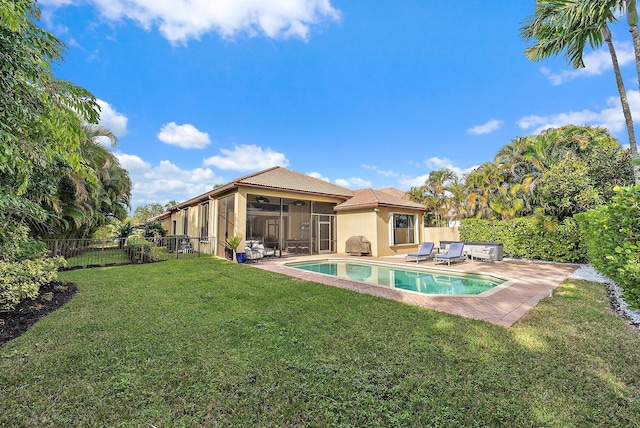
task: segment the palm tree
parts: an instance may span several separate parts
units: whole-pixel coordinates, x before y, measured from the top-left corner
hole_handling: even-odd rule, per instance
[[[86,136],[81,142],[78,154],[81,159],[83,168],[79,171],[67,168],[60,178],[56,195],[48,201],[47,206],[59,216],[60,224],[55,233],[58,237],[84,237],[89,236],[100,227],[105,225],[114,219],[122,220],[127,217],[132,186],[131,181],[126,170],[120,167],[118,159],[103,143],[101,137],[106,137],[110,140],[111,146],[115,146],[117,140],[111,131],[104,127],[96,125],[84,124],[84,129]]]
[[[449,196],[450,213],[455,219],[459,220],[468,216],[469,212],[469,208],[467,198],[467,188],[463,181],[456,176],[455,176],[453,180],[444,187]]]
[[[606,22],[616,22],[614,11],[622,7],[623,0],[537,0],[534,14],[521,29],[521,37],[528,41],[534,38],[537,43],[525,50],[525,54],[529,59],[537,61],[556,55],[565,50],[565,55],[574,68],[584,68],[583,55],[587,42],[593,47],[600,46],[604,40],[608,45],[628,134],[632,159],[638,159],[638,153],[631,113],[615,50],[611,38],[611,33]],[[635,15],[635,29],[637,34],[637,13],[635,13],[635,0],[625,0],[630,12]],[[640,183],[640,167],[634,167],[636,183]],[[636,50],[636,62],[638,62],[640,50]],[[637,40],[634,34],[634,47]],[[633,22],[632,16],[629,22]]]
[[[490,205],[499,188],[503,185],[504,181],[503,171],[496,162],[488,162],[481,165],[473,171],[465,176],[465,184],[467,188],[467,203],[471,212],[472,210],[475,216],[481,218],[490,219],[495,216]]]

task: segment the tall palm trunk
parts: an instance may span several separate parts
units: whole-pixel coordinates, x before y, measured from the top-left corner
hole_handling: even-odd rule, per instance
[[[620,70],[616,52],[612,42],[611,33],[606,23],[604,23],[601,28],[603,38],[607,45],[610,53],[615,76],[626,126],[629,140],[631,156],[632,159],[638,159],[638,153],[632,116],[626,92]],[[634,164],[634,176],[636,184],[640,183],[640,166]]]
[[[638,29],[638,23],[637,0],[625,0],[627,12],[627,21],[632,35],[636,64],[639,88],[640,90],[640,35]],[[635,143],[630,141],[631,160],[637,160],[639,159],[637,147]],[[636,184],[640,184],[640,165],[633,165],[634,175]]]

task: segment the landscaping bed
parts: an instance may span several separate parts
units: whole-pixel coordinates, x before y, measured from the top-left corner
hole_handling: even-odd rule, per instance
[[[0,312],[0,347],[9,341],[21,335],[30,327],[39,320],[62,306],[72,299],[77,291],[77,285],[69,283],[54,282],[43,285],[40,289],[40,294],[35,300],[24,300],[11,312]]]

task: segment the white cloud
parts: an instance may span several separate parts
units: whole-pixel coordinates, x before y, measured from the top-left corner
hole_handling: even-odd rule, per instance
[[[502,125],[503,121],[498,120],[494,119],[490,119],[489,121],[484,124],[475,126],[466,130],[467,133],[474,135],[479,135],[488,134],[496,130],[500,129],[501,125]]]
[[[402,177],[399,181],[400,186],[404,189],[408,189],[412,187],[418,187],[423,185],[428,178],[429,174],[419,176],[415,177],[410,177],[406,176]]]
[[[316,172],[312,172],[307,174],[308,175],[315,178],[329,182],[330,182],[330,179],[328,177],[324,176],[320,173]]]
[[[236,145],[233,150],[225,149],[221,149],[222,156],[213,156],[204,160],[204,166],[214,166],[220,169],[226,170],[245,171],[260,170],[275,166],[287,166],[289,162],[284,154],[271,150],[270,148],[264,149],[255,145]]]
[[[521,129],[530,131],[534,134],[538,134],[544,130],[550,128],[555,128],[570,124],[579,125],[587,125],[604,127],[608,129],[614,134],[622,132],[625,128],[625,122],[619,97],[609,97],[606,101],[606,107],[599,111],[594,111],[587,109],[580,111],[574,111],[543,116],[535,115],[526,116],[518,120],[517,124]],[[632,117],[640,117],[640,93],[637,91],[628,91],[627,96],[630,106]]]
[[[444,168],[448,168],[455,172],[458,177],[462,178],[464,174],[471,172],[473,169],[477,168],[477,165],[466,169],[463,169],[454,165],[452,161],[447,158],[432,157],[424,161],[424,165],[429,169],[429,173],[414,177],[407,176],[403,176],[398,181],[398,182],[402,189],[408,189],[412,187],[418,187],[424,185],[429,176],[430,171],[437,170]]]
[[[454,166],[452,161],[450,159],[446,158],[431,157],[425,161],[425,165],[431,170],[437,170],[447,168],[455,172],[457,176],[461,176],[462,172],[461,168]]]
[[[158,139],[165,143],[187,149],[201,149],[207,146],[210,142],[209,135],[206,133],[200,131],[191,124],[178,125],[174,122],[164,124],[157,136]]]
[[[306,40],[311,25],[326,21],[338,21],[341,14],[331,5],[330,0],[143,0],[86,0],[97,8],[104,18],[113,21],[128,19],[147,29],[157,28],[163,36],[173,44],[185,43],[190,39],[197,39],[204,34],[214,31],[225,38],[232,38],[241,33],[250,37],[263,35],[272,38],[298,37]],[[69,0],[43,0],[43,3],[55,7],[69,4]]]
[[[376,171],[379,174],[385,177],[389,178],[398,176],[398,174],[391,170],[383,170],[379,169],[376,165],[361,164],[361,167],[365,169],[372,170]]]
[[[158,165],[153,166],[138,156],[117,152],[115,154],[119,160],[122,167],[128,170],[133,183],[132,200],[132,208],[143,204],[155,202],[163,204],[171,200],[183,201],[212,189],[214,185],[225,183],[224,178],[217,176],[210,168],[197,168],[189,170],[182,169],[168,160],[162,160]]]
[[[337,184],[340,186],[348,188],[368,188],[372,186],[371,182],[360,178],[354,177],[346,179],[339,178],[335,180],[335,184]]]
[[[119,161],[121,166],[128,171],[131,175],[140,173],[144,173],[150,169],[151,165],[138,156],[134,155],[125,154],[120,152],[116,152],[115,154]]]
[[[127,126],[128,118],[124,115],[118,112],[107,102],[97,98],[96,102],[100,108],[100,117],[99,124],[107,128],[118,137],[123,136],[127,134]]]
[[[580,69],[563,70],[556,74],[546,67],[542,67],[540,70],[550,81],[555,86],[560,85],[570,80],[583,76],[591,76],[600,75],[604,72],[612,69],[611,57],[608,48],[604,48],[591,52],[583,56],[585,67]],[[618,42],[614,42],[616,49],[616,55],[620,66],[635,62],[635,57],[632,42]]]

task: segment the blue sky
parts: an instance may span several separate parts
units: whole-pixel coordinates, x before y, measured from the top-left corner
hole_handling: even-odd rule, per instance
[[[541,62],[529,62],[523,54],[527,44],[519,38],[519,27],[533,13],[534,1],[469,0],[464,2],[307,0],[41,0],[41,24],[68,45],[66,60],[55,68],[56,75],[86,88],[96,96],[102,108],[101,123],[113,130],[120,140],[114,151],[134,182],[132,207],[153,202],[181,201],[251,172],[279,165],[354,189],[392,187],[405,190],[423,183],[431,170],[449,166],[460,174],[484,162],[491,161],[498,149],[517,137],[536,134],[546,127],[570,123],[606,126],[624,145],[628,143],[608,51],[601,49],[586,54],[587,68],[577,71],[570,68],[562,57]],[[640,118],[640,100],[630,37],[624,20],[612,28],[633,113]]]

